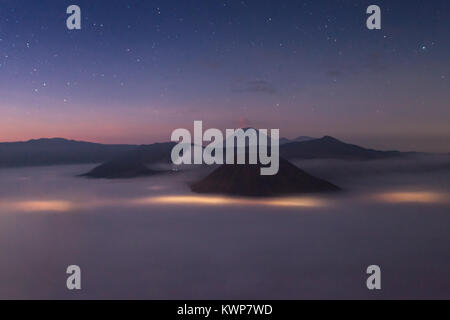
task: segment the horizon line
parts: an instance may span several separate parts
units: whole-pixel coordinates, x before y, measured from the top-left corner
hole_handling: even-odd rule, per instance
[[[111,143],[99,142],[92,140],[84,140],[54,136],[55,137],[48,137],[32,138],[24,140],[0,141],[0,144],[17,143],[25,143],[34,141],[45,140],[60,140],[76,142],[97,144],[104,145],[118,145],[141,146],[150,145],[160,143],[167,143],[174,142],[169,140],[165,141],[155,141],[147,143]],[[341,142],[346,144],[355,145],[366,149],[370,149],[380,151],[392,152],[393,151],[405,153],[421,153],[442,155],[446,155],[450,154],[450,151],[445,151],[435,152],[411,150],[407,151],[400,151],[396,149],[375,149],[372,147],[368,147],[357,144],[351,142],[347,142],[333,136],[329,135],[324,135],[318,138],[305,135],[301,135],[294,138],[280,137],[280,139],[287,139],[293,142],[304,142],[302,141],[295,141],[296,138],[303,137],[309,137],[314,140],[318,139],[322,139],[326,137],[330,137],[335,139]]]

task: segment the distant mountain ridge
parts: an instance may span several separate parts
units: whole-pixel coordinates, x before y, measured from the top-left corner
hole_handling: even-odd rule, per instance
[[[120,154],[132,150],[138,146],[132,145],[110,145],[57,138],[44,138],[42,139],[36,139],[23,142],[10,142],[0,143],[0,167],[14,167],[31,166],[54,165],[66,164],[97,163],[102,162],[112,158]]]
[[[299,159],[332,159],[355,160],[373,160],[404,156],[408,154],[395,151],[380,151],[369,149],[354,145],[345,143],[339,140],[329,136],[317,139],[306,137],[300,137],[299,142],[290,142],[280,146],[280,157],[290,160]],[[161,172],[148,167],[158,163],[171,163],[171,151],[175,143],[159,143],[143,146],[120,155],[102,164],[85,174],[87,177],[112,179],[117,178],[130,178],[140,176],[146,176],[156,174]],[[224,152],[228,152],[225,145]],[[244,132],[250,128],[245,128]]]
[[[280,146],[280,155],[288,159],[332,159],[355,160],[371,160],[396,157],[407,155],[412,153],[404,153],[397,151],[380,151],[361,147],[356,145],[345,143],[337,139],[330,136],[325,136],[321,138],[288,143]]]
[[[46,138],[19,142],[12,142],[0,143],[0,167],[13,167],[68,164],[101,163],[103,164],[92,172],[91,177],[113,177],[147,175],[153,173],[146,169],[146,165],[158,162],[169,163],[171,150],[176,143],[169,142],[138,146],[138,145],[115,144],[111,145],[71,140],[60,138]],[[404,156],[412,154],[395,151],[381,151],[365,148],[355,145],[346,143],[332,137],[314,138],[301,136],[295,139],[299,141],[282,138],[280,148],[280,155],[288,160],[295,159],[331,159],[358,160],[372,160]],[[244,131],[249,129],[245,127]]]

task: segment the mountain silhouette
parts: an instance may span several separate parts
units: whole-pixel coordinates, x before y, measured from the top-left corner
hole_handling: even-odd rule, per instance
[[[280,156],[286,159],[329,159],[366,160],[381,159],[406,155],[409,154],[395,151],[378,151],[342,142],[330,136],[326,136],[322,138],[317,139],[306,137],[300,137],[304,141],[296,142],[291,142],[280,146]],[[144,145],[123,153],[105,162],[83,176],[98,178],[129,178],[141,176],[146,176],[161,173],[157,170],[149,169],[149,165],[157,163],[164,163],[171,164],[171,150],[176,143],[173,142],[157,143],[150,145]],[[230,151],[226,146],[226,142],[234,137],[229,137],[223,140],[223,147],[224,155]],[[246,159],[248,159],[249,145],[246,140]],[[237,152],[235,145],[235,161]],[[251,128],[245,128],[242,130],[246,131]]]
[[[46,139],[31,140],[24,142],[14,142],[0,143],[0,167],[10,167],[33,166],[69,164],[90,163],[100,163],[135,148],[135,145],[110,145],[94,143],[56,138]]]
[[[280,146],[280,156],[289,159],[314,159],[318,158],[325,159],[329,158],[351,160],[368,160],[388,158],[403,156],[409,154],[396,151],[380,151],[371,149],[367,149],[356,145],[345,143],[330,136],[326,136],[322,138],[288,143]]]
[[[280,138],[279,155],[287,159],[313,159],[318,158],[325,159],[329,158],[351,160],[369,160],[380,159],[403,156],[409,154],[396,151],[381,151],[365,148],[355,145],[346,143],[330,136],[325,136],[322,138],[314,138],[306,136],[300,136],[292,140],[284,138]],[[226,152],[227,149],[226,142],[236,137],[232,136],[224,140],[224,151]],[[272,144],[268,135],[266,139],[268,146]],[[246,152],[250,151],[248,148],[250,145],[246,139]],[[247,131],[254,128],[243,128],[244,132],[248,132]],[[236,142],[234,148],[236,152]]]
[[[295,143],[296,142],[308,141],[317,139],[318,138],[314,138],[309,136],[300,136],[294,139]]]
[[[168,142],[166,143],[157,143],[149,145],[143,145],[130,151],[124,153],[96,167],[82,176],[97,178],[106,178],[110,179],[125,178],[130,178],[142,176],[147,176],[157,174],[163,172],[160,170],[156,170],[148,168],[148,164],[163,163],[171,163],[171,150],[176,144],[172,142]]]
[[[286,137],[281,137],[279,140],[279,144],[282,145],[289,143],[296,142],[306,141],[318,139],[316,138],[315,138],[307,136],[300,136],[296,138],[291,140],[292,139],[284,138]]]
[[[266,176],[260,175],[260,171],[261,165],[256,164],[230,165],[222,165],[203,179],[192,184],[191,190],[198,193],[205,193],[224,194],[240,196],[278,196],[292,194],[327,192],[338,191],[340,188],[324,180],[314,177],[282,158],[280,158],[279,169],[278,174],[271,176]]]
[[[60,138],[47,138],[21,142],[0,143],[0,167],[12,167],[92,163],[103,163],[90,172],[86,176],[99,177],[125,177],[154,174],[146,166],[151,163],[160,162],[170,163],[170,156],[171,150],[175,143],[170,142],[139,146],[135,145],[125,145],[115,144],[111,145],[71,140]],[[299,137],[300,142],[283,138],[280,147],[280,156],[289,159],[324,159],[367,160],[397,157],[413,154],[394,151],[379,151],[345,143],[329,136],[318,139],[307,137]],[[224,144],[224,153],[226,153],[226,145]],[[270,146],[270,137],[267,142]],[[251,128],[242,129],[246,131]],[[249,146],[247,141],[245,146]]]
[[[281,137],[279,140],[279,144],[281,145],[285,144],[290,143],[293,141],[289,139],[284,137]]]

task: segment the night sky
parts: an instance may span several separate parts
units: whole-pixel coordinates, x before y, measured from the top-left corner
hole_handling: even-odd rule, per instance
[[[281,136],[294,137],[301,135],[318,136],[329,135],[368,147],[405,150],[450,152],[450,0],[417,1],[354,1],[346,0],[284,1],[280,0],[224,1],[209,0],[195,1],[41,0],[0,0],[0,141],[13,141],[44,137],[59,137],[107,143],[147,143],[169,140],[172,130],[181,127],[192,128],[194,120],[203,120],[205,127],[232,128],[247,126],[262,128],[280,128]],[[82,30],[69,31],[66,27],[66,8],[72,4],[80,5],[82,12]],[[372,4],[380,5],[382,12],[382,30],[368,30],[366,8]]]

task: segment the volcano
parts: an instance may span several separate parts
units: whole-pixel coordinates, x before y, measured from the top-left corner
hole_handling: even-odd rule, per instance
[[[279,169],[278,173],[272,176],[260,174],[261,164],[246,164],[222,165],[203,179],[192,184],[191,190],[198,193],[204,193],[223,194],[239,196],[251,196],[256,197],[275,196],[310,193],[315,193],[339,191],[340,188],[331,183],[313,176],[300,169],[285,159],[280,158]]]
[[[161,171],[153,170],[148,167],[149,165],[157,163],[170,163],[170,151],[176,143],[169,142],[171,143],[157,143],[150,145],[143,145],[133,150],[124,153],[96,167],[82,176],[93,178],[120,179],[121,178],[133,178],[143,176],[150,176],[163,172]]]

